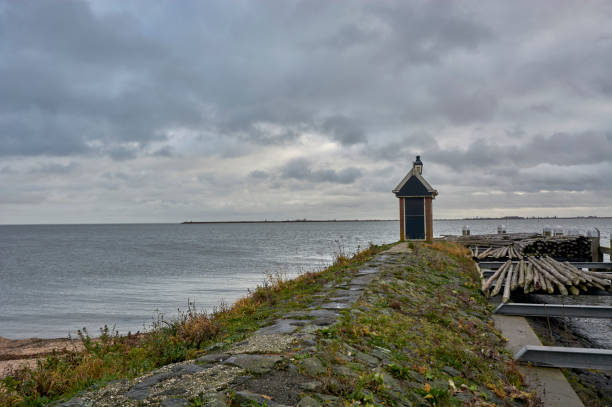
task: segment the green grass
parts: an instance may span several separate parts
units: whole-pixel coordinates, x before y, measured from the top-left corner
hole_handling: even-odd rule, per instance
[[[265,283],[261,285],[230,307],[222,304],[213,312],[209,313],[196,310],[192,304],[174,320],[165,320],[161,315],[149,333],[122,336],[106,327],[102,328],[99,338],[92,339],[86,330],[78,333],[85,347],[84,351],[52,355],[38,362],[37,367],[24,369],[0,380],[0,405],[8,407],[25,406],[43,406],[56,399],[66,398],[92,386],[100,386],[112,380],[137,377],[147,372],[167,364],[194,358],[204,353],[206,348],[219,343],[226,347],[235,342],[242,340],[258,328],[267,324],[275,317],[288,311],[306,308],[312,302],[312,295],[330,281],[338,281],[353,269],[389,246],[372,246],[350,258],[342,253],[337,254],[333,265],[319,272],[305,273],[289,281],[281,275],[270,275]]]
[[[380,280],[370,285],[369,292],[354,307],[362,312],[345,312],[340,324],[320,332],[323,345],[321,356],[327,366],[339,363],[336,352],[345,344],[369,354],[376,346],[390,350],[390,359],[383,369],[400,383],[401,394],[409,394],[413,403],[425,402],[438,406],[463,404],[456,394],[465,393],[484,403],[495,397],[527,404],[533,403],[532,395],[523,391],[523,379],[504,347],[504,340],[492,327],[491,308],[478,289],[478,276],[470,259],[466,258],[462,247],[437,242],[432,244],[413,244],[413,253],[406,256],[402,265],[390,266]],[[397,400],[397,392],[381,382],[381,376],[374,372],[354,370],[360,379],[346,384],[329,370],[327,391],[345,399],[373,405],[394,405]],[[461,373],[453,376],[454,369]]]

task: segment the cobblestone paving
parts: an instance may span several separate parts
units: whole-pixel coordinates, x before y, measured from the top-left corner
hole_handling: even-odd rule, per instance
[[[401,260],[401,256],[410,250],[406,244],[400,244],[376,256],[370,261],[362,265],[354,275],[348,276],[338,284],[327,284],[309,309],[287,313],[269,325],[258,330],[246,340],[223,350],[210,349],[209,353],[196,359],[166,366],[134,380],[123,380],[110,383],[99,389],[84,392],[66,402],[58,403],[56,407],[149,406],[176,407],[181,406],[226,406],[228,393],[233,392],[232,403],[257,405],[251,402],[272,406],[295,405],[303,407],[310,406],[334,405],[338,398],[322,393],[322,383],[316,378],[328,370],[316,355],[321,338],[315,333],[338,322],[342,312],[361,312],[352,307],[361,296],[366,295],[368,287],[388,265],[397,265]],[[343,352],[339,352],[337,357],[346,362],[354,361],[375,369],[386,361],[388,349],[376,349],[367,354],[346,346]],[[340,376],[355,379],[356,374],[344,365],[331,367]],[[386,385],[398,387],[393,378],[380,369]]]

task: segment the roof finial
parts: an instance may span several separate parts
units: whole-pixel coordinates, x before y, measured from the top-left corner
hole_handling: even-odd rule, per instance
[[[420,155],[418,155],[417,154],[416,159],[413,163],[413,167],[415,171],[416,172],[420,175],[422,175],[422,171],[423,165],[422,161],[420,159]]]

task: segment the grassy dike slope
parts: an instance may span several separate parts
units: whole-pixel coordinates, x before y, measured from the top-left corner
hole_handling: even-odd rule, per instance
[[[522,378],[505,351],[503,338],[491,327],[490,308],[478,289],[479,282],[472,262],[461,247],[439,242],[431,244],[404,243],[393,247],[372,247],[350,259],[340,256],[334,265],[318,273],[309,273],[292,280],[273,279],[231,308],[223,307],[211,315],[192,311],[171,323],[163,323],[149,334],[129,337],[105,334],[101,341],[92,342],[85,336],[86,352],[50,357],[36,368],[5,378],[0,386],[0,406],[43,405],[52,399],[65,398],[87,388],[62,406],[123,406],[156,405],[160,406],[287,405],[313,406],[326,405],[535,405],[536,401],[522,390]]]

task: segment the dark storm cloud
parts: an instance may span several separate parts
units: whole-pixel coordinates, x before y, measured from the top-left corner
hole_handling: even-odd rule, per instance
[[[455,169],[472,168],[485,168],[512,164],[517,168],[545,163],[563,166],[594,164],[605,162],[612,163],[612,133],[603,134],[601,133],[588,132],[576,134],[559,133],[549,136],[539,135],[533,136],[529,141],[516,145],[502,145],[486,139],[480,139],[473,142],[465,149],[443,149],[436,146],[427,151],[428,156],[438,163]]]
[[[347,168],[337,171],[333,169],[313,169],[312,164],[309,160],[301,158],[292,159],[281,168],[280,173],[282,178],[313,182],[317,183],[322,182],[326,182],[344,184],[349,184],[353,182],[362,175],[362,171],[358,168],[352,167]]]
[[[171,7],[159,16],[144,9],[141,16],[126,8],[108,6],[105,12],[95,12],[89,3],[82,1],[39,2],[27,0],[20,2],[6,2],[0,12],[1,41],[0,90],[0,155],[33,155],[108,154],[115,158],[134,158],[153,141],[164,141],[172,128],[209,129],[265,145],[290,142],[297,137],[295,128],[321,128],[329,137],[346,145],[364,142],[366,137],[362,126],[357,124],[358,110],[385,97],[384,93],[405,85],[384,80],[385,72],[398,72],[396,66],[423,60],[431,63],[456,49],[472,49],[491,36],[485,26],[470,19],[453,6],[438,7],[427,3],[407,5],[395,2],[374,6],[366,2],[351,4],[327,4],[319,2],[279,1],[266,7],[245,3],[204,5],[185,1],[180,8]],[[455,120],[486,117],[480,112],[465,111],[465,102],[485,103],[479,93],[442,99],[442,112]],[[277,123],[290,129],[281,136],[272,137],[252,127],[259,122]],[[119,143],[138,142],[137,151],[127,152]],[[341,114],[332,113],[339,102],[349,109]],[[349,51],[356,46],[355,55],[340,55],[338,51]],[[455,103],[464,106],[464,110],[454,109]]]
[[[510,142],[506,141],[502,143],[493,139],[479,138],[464,147],[448,148],[442,148],[431,134],[416,134],[405,137],[399,141],[368,149],[377,158],[394,161],[405,159],[413,159],[416,154],[423,155],[429,161],[460,171],[477,168],[483,169],[512,166],[516,168],[529,167],[544,163],[565,166],[595,164],[605,162],[612,163],[612,133],[590,132],[583,132],[574,134],[566,133],[560,133],[549,135],[533,135],[524,142],[525,135],[523,130],[511,129],[506,132],[514,141]]]
[[[539,190],[584,191],[585,202],[597,197],[610,202],[608,181],[596,181],[612,167],[612,30],[612,3],[604,1],[491,1],[438,2],[421,0],[349,1],[270,0],[260,4],[249,1],[172,1],[70,0],[0,0],[0,189],[28,201],[28,191],[44,187],[60,196],[72,188],[85,188],[83,196],[107,196],[109,211],[121,207],[124,179],[103,177],[104,172],[130,175],[138,195],[128,198],[161,211],[184,198],[192,208],[220,205],[209,212],[218,214],[246,201],[214,200],[212,195],[228,193],[220,186],[232,184],[247,190],[264,210],[272,211],[298,188],[340,205],[350,187],[364,191],[363,202],[373,202],[402,178],[417,153],[424,157],[427,174],[450,191],[449,202],[465,202],[457,195],[487,190],[526,191],[533,207]],[[62,176],[50,177],[55,184],[43,185],[36,170],[51,165]],[[60,168],[77,162],[78,168]],[[567,203],[556,194],[558,205]]]
[[[402,64],[427,63],[436,64],[451,52],[458,49],[473,49],[477,47],[483,42],[491,39],[493,35],[483,22],[477,21],[462,11],[455,3],[431,2],[407,2],[399,8],[396,2],[382,3],[372,5],[372,10],[376,13],[392,32],[386,43],[387,51],[383,57],[395,56]]]
[[[136,141],[145,144],[153,140],[164,140],[164,128],[174,125],[202,123],[202,115],[198,106],[191,101],[189,90],[175,89],[165,92],[156,81],[164,68],[163,56],[167,51],[159,41],[138,30],[138,21],[126,14],[115,14],[108,16],[95,16],[87,3],[80,1],[44,2],[24,1],[19,3],[9,2],[0,10],[0,61],[0,141],[0,155],[63,155],[87,153],[107,153],[113,156],[128,156],[113,144],[128,141]]]
[[[343,145],[351,145],[365,142],[367,139],[364,131],[356,121],[344,116],[334,116],[326,119],[323,123],[322,130],[333,139],[339,142]]]

